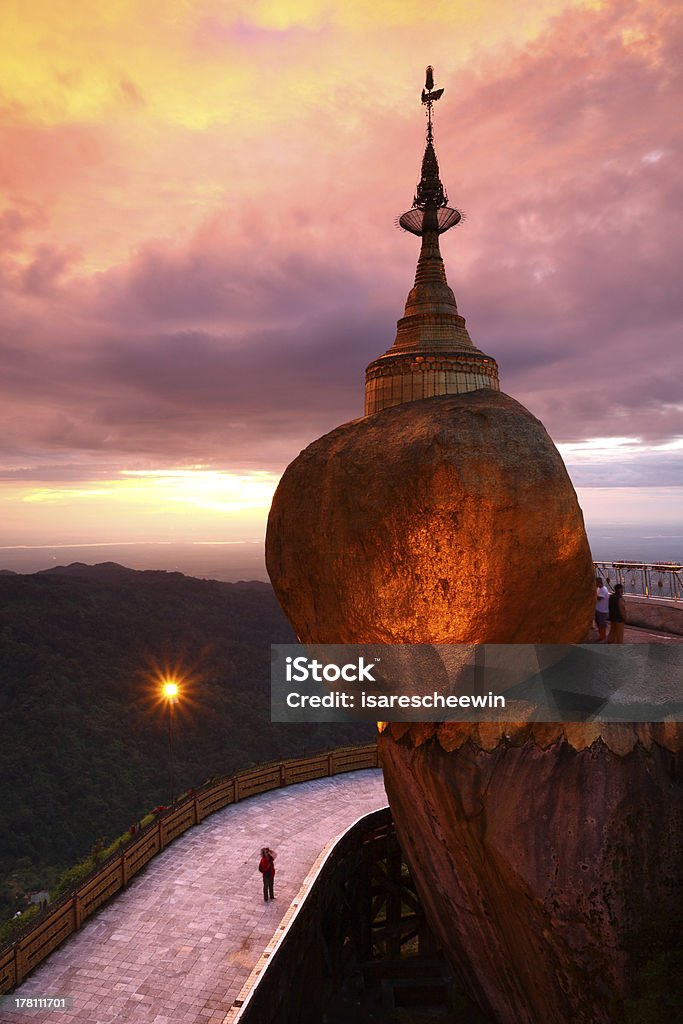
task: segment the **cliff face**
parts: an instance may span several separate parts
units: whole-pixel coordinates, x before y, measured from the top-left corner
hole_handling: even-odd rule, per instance
[[[490,726],[393,724],[380,735],[380,748],[387,790],[400,838],[431,922],[452,958],[463,970],[472,995],[503,1024],[565,1024],[569,1021],[609,1024],[624,1020],[626,1003],[643,995],[640,979],[648,965],[680,947],[683,916],[683,729],[676,725],[596,725]]]
[[[266,561],[275,592],[298,636],[309,643],[556,643],[580,641],[589,629],[594,607],[594,578],[581,512],[561,458],[541,423],[516,401],[494,390],[484,390],[411,402],[341,426],[309,446],[286,470],[272,502],[266,542]]]

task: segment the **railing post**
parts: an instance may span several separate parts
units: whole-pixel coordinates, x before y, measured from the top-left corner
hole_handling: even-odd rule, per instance
[[[26,975],[28,973],[26,969],[26,958],[24,953],[20,946],[20,940],[15,945],[15,981],[17,986],[19,985]]]
[[[82,923],[82,909],[80,897],[77,892],[73,898],[73,912],[74,928],[76,931],[80,930]]]
[[[279,783],[280,787],[284,787],[286,784],[286,765],[283,761],[279,766]]]

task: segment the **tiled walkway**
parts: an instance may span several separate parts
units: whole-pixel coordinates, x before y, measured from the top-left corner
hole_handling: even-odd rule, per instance
[[[319,853],[329,840],[343,833],[357,818],[387,803],[381,770],[367,770],[304,783],[267,793],[228,807],[188,831],[152,861],[128,887],[46,960],[12,995],[18,997],[73,996],[73,1009],[65,1011],[36,1010],[0,1011],[1,1024],[27,1024],[28,1020],[49,1024],[109,1024],[218,1024],[223,1018]],[[278,852],[274,903],[264,904],[258,865],[260,847],[269,845]]]
[[[625,629],[624,643],[656,643],[683,644],[683,636],[679,636],[652,629],[648,629],[637,627],[632,627],[627,625]]]

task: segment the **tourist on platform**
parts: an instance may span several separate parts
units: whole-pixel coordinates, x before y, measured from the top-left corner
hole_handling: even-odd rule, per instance
[[[602,643],[606,643],[609,607],[609,591],[601,577],[596,577],[596,602],[595,619],[598,632],[598,642]]]
[[[259,862],[259,872],[261,872],[263,881],[263,891],[264,901],[275,899],[273,890],[275,870],[275,862],[276,853],[266,846],[261,851],[261,858]]]
[[[615,589],[613,594],[609,596],[608,607],[608,611],[610,626],[607,644],[622,644],[624,641],[624,630],[627,620],[626,607],[623,595],[623,584],[616,584]]]

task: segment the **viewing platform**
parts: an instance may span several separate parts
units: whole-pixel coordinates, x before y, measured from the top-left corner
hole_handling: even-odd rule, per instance
[[[36,1021],[46,1024],[221,1024],[323,849],[365,815],[387,804],[381,770],[367,769],[301,783],[262,794],[220,810],[181,836],[149,863],[143,873],[53,953],[12,994],[12,998],[72,996],[72,1009],[53,1011],[42,1009],[0,1010],[2,1024]],[[263,844],[276,850],[275,902],[264,903],[258,861]]]
[[[618,582],[624,587],[628,619],[631,624],[656,634],[672,635],[683,635],[683,566],[678,563],[644,563],[628,561],[595,561],[594,566],[596,576],[603,579],[611,592]],[[625,642],[639,642],[636,631],[627,631]]]

